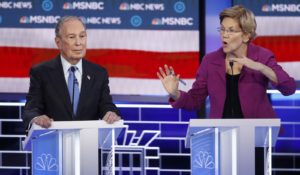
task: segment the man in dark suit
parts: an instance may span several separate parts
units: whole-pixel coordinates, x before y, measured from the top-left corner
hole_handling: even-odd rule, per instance
[[[29,128],[32,122],[45,128],[51,127],[51,121],[93,120],[102,119],[110,123],[120,120],[119,111],[113,103],[108,84],[109,83],[107,71],[102,67],[92,63],[84,59],[86,52],[87,37],[86,28],[80,18],[72,16],[64,16],[57,24],[55,31],[55,42],[61,54],[52,60],[45,62],[34,67],[30,71],[30,86],[23,116],[23,120],[26,128]]]

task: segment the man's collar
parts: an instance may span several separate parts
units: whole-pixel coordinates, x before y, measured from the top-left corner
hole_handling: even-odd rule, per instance
[[[61,54],[60,56],[61,60],[64,73],[67,73],[69,68],[72,66],[76,66],[77,67],[80,74],[82,74],[83,70],[82,72],[82,59],[80,59],[78,63],[75,65],[70,64]]]

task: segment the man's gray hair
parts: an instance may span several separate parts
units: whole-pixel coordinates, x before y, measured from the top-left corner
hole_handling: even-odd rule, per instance
[[[82,20],[82,19],[76,16],[65,16],[61,18],[60,18],[58,22],[55,27],[55,36],[58,37],[59,37],[60,33],[61,26],[66,22],[72,20],[77,20],[81,22],[84,27],[85,30],[86,28],[86,26]]]

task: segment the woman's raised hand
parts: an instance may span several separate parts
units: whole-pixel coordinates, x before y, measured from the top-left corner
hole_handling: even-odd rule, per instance
[[[178,89],[179,83],[179,79],[180,75],[175,75],[175,72],[172,66],[164,65],[164,69],[160,67],[159,68],[159,72],[157,72],[157,75],[159,79],[160,79],[165,89],[174,100],[178,99],[180,95],[180,93]]]

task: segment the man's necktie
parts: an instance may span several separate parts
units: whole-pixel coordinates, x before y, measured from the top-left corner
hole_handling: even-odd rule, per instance
[[[75,75],[77,68],[76,66],[71,66],[68,71],[69,71],[68,84],[68,88],[70,97],[73,110],[73,117],[77,116],[76,115],[78,102],[79,100],[79,85],[77,79]]]

